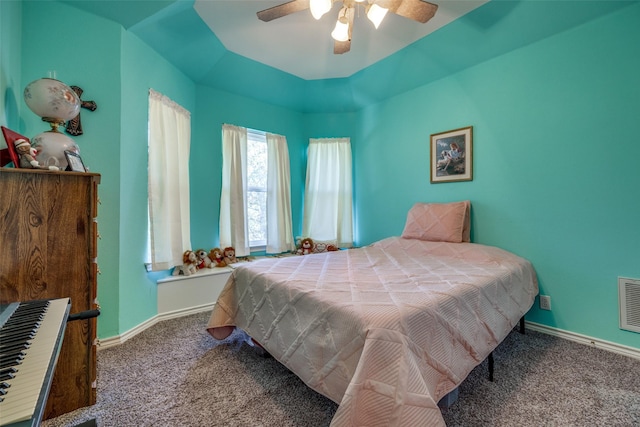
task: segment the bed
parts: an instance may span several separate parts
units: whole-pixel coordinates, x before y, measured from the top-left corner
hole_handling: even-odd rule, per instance
[[[386,238],[362,248],[308,255],[268,259],[246,263],[234,270],[218,299],[207,326],[210,334],[232,327],[240,328],[313,389],[339,404],[331,426],[406,426],[411,425],[434,426],[445,425],[437,402],[458,386],[502,341],[531,307],[538,290],[535,272],[529,261],[499,248],[469,242],[469,201],[443,204],[418,203],[410,209],[402,236]]]

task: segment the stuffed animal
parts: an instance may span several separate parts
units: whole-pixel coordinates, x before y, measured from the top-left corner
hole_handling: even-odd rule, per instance
[[[223,257],[224,261],[227,265],[229,264],[236,263],[237,259],[235,255],[235,249],[232,247],[225,247],[223,253]]]
[[[186,250],[183,255],[183,265],[177,266],[174,268],[173,275],[176,276],[182,274],[188,276],[197,272],[197,267],[198,259],[196,253],[190,250]]]
[[[214,265],[211,259],[208,255],[206,251],[203,249],[199,249],[196,251],[196,255],[198,259],[197,268],[199,269],[210,268],[214,268]]]
[[[312,246],[313,246],[311,253],[321,253],[334,251],[338,251],[339,249],[335,244],[322,242],[313,242]],[[303,250],[302,246],[299,250],[299,251],[303,251]],[[305,253],[300,252],[303,254]]]
[[[298,254],[303,255],[307,255],[313,253],[315,245],[314,244],[313,240],[310,238],[305,238],[301,241],[300,246],[297,251]]]
[[[37,151],[30,144],[27,140],[23,139],[17,139],[14,143],[17,154],[19,158],[19,167],[22,168],[45,169],[52,170],[59,170],[59,168],[55,166],[41,166],[35,158]]]
[[[226,265],[222,251],[220,248],[215,248],[210,251],[209,256],[209,257],[215,265],[217,267],[225,267]]]

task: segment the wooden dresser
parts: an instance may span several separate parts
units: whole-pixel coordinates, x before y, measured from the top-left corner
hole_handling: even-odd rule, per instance
[[[0,168],[0,303],[67,297],[71,299],[71,314],[97,308],[97,200],[97,189],[101,176],[93,173],[59,172],[40,170]],[[68,322],[44,417],[50,418],[96,403],[96,318]]]

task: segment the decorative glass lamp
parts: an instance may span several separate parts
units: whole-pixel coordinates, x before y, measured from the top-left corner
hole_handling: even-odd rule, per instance
[[[36,160],[43,166],[56,166],[63,170],[68,166],[64,151],[68,150],[79,154],[79,149],[73,139],[58,131],[58,126],[64,125],[65,122],[74,118],[79,114],[81,102],[78,96],[69,86],[54,78],[43,78],[34,81],[27,85],[24,91],[24,100],[29,108],[44,121],[50,124],[51,130],[39,134],[32,138],[32,145],[37,151]]]

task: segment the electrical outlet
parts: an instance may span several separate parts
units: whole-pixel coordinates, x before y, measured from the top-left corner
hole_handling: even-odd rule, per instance
[[[551,297],[547,295],[540,295],[539,302],[540,309],[547,310],[551,310]]]

